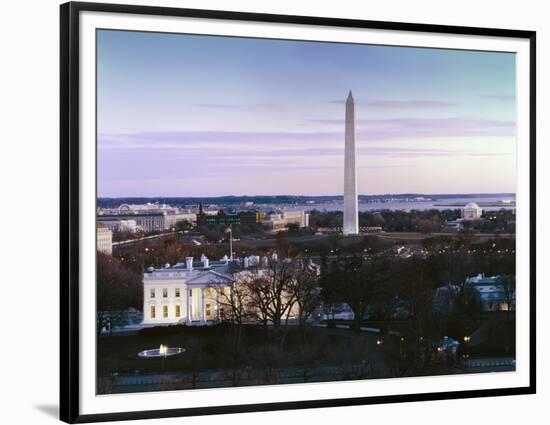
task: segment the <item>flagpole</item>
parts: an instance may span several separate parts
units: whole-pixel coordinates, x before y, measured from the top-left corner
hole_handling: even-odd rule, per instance
[[[229,228],[230,238],[230,260],[233,260],[233,256],[232,241],[232,229],[231,224]]]

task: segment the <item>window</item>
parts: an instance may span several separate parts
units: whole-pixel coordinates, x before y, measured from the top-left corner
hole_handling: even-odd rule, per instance
[[[176,317],[180,317],[180,305],[176,305],[175,308],[175,315]]]
[[[164,305],[166,306],[163,306],[163,318],[168,318],[168,306]]]
[[[163,288],[163,297],[166,298],[168,297],[168,290],[167,288]]]
[[[180,288],[175,288],[175,297],[179,298],[180,296]]]
[[[150,298],[155,298],[155,289],[153,288],[151,289],[150,290]]]
[[[156,316],[156,310],[155,306],[151,306],[150,311],[151,318],[154,319]]]

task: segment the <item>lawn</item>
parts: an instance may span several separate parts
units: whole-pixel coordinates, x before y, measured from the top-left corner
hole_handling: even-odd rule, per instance
[[[309,327],[302,329],[293,326],[283,329],[263,328],[259,326],[219,324],[214,326],[203,327],[173,326],[144,329],[136,335],[122,335],[102,336],[98,341],[98,376],[102,379],[125,376],[152,376],[161,375],[186,377],[187,387],[194,388],[201,387],[200,381],[208,381],[205,387],[228,386],[227,382],[216,383],[220,373],[233,375],[228,385],[243,385],[352,379],[360,379],[385,376],[384,359],[385,349],[381,337],[364,332],[355,332],[345,329],[332,329]],[[167,358],[165,362],[162,358],[149,359],[139,358],[137,353],[146,349],[157,348],[162,344],[172,347],[183,347],[186,353]],[[395,338],[384,336],[388,344]],[[243,372],[247,373],[247,379],[242,379]],[[236,375],[237,371],[240,377],[237,382]]]

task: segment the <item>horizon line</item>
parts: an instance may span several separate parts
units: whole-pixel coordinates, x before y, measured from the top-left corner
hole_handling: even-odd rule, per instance
[[[330,194],[320,195],[302,194],[298,195],[294,194],[272,194],[274,195],[261,194],[249,195],[231,194],[229,195],[211,195],[197,196],[175,195],[157,195],[153,196],[145,195],[115,196],[97,196],[97,199],[122,199],[143,198],[147,199],[168,198],[214,198],[237,197],[246,197],[250,198],[259,197],[343,197],[343,194]],[[454,193],[450,192],[432,193],[417,193],[411,192],[391,193],[369,194],[361,193],[357,196],[402,196],[407,195],[424,196],[422,195],[431,196],[453,195],[457,196],[466,195],[516,195],[516,191],[506,191],[504,192],[464,192]]]

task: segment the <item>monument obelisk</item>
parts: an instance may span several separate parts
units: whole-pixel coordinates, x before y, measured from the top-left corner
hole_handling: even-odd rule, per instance
[[[343,235],[354,235],[359,233],[358,218],[358,198],[357,191],[356,168],[355,126],[355,115],[354,100],[350,89],[346,102],[345,111],[345,142],[344,187],[344,203],[343,226]]]

